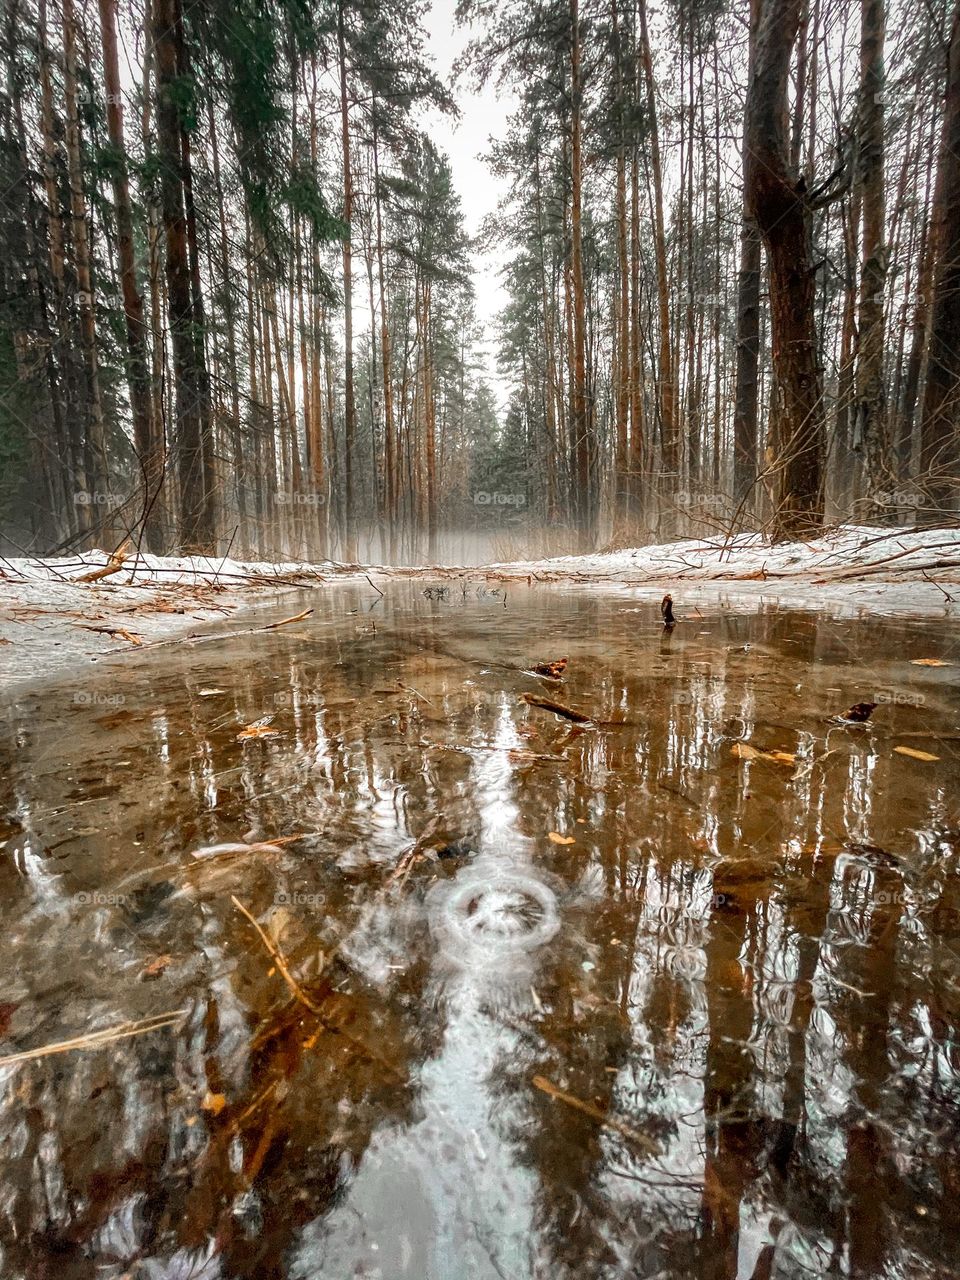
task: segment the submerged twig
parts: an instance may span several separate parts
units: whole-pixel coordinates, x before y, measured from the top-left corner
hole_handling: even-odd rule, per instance
[[[48,1045],[0,1057],[0,1067],[7,1067],[53,1055],[81,1049],[93,1049],[123,1039],[166,1027],[188,1012],[186,1008],[158,1014],[135,1022],[125,1022],[110,1028],[61,1041]]]
[[[577,724],[591,724],[593,719],[589,716],[539,695],[530,693],[524,693],[521,698],[529,705],[551,712],[559,717]]]
[[[268,952],[274,961],[280,974],[294,996],[303,1005],[318,1016],[323,1017],[322,1007],[315,1002],[293,976],[281,951],[270,939],[251,913],[235,896],[231,894],[231,900],[238,910],[250,921]]]

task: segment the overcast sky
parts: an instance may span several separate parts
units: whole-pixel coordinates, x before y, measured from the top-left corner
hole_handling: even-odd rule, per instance
[[[507,119],[515,105],[512,94],[500,93],[490,84],[479,93],[472,93],[465,82],[460,82],[454,91],[460,112],[459,120],[431,111],[428,122],[430,135],[450,157],[455,183],[461,199],[468,233],[476,236],[485,216],[494,211],[504,186],[494,178],[481,158],[488,148],[488,139],[505,134]],[[478,319],[484,327],[487,365],[497,399],[502,405],[505,399],[502,388],[496,384],[496,369],[492,339],[495,320],[505,301],[505,295],[497,273],[501,258],[498,253],[474,255],[474,281]],[[439,75],[449,82],[453,66],[469,39],[470,30],[456,27],[454,16],[457,0],[434,0],[426,21],[431,51]]]

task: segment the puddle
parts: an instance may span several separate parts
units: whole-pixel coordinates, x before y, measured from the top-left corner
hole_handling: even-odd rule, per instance
[[[618,590],[525,589],[432,593],[413,582],[393,585],[384,601],[350,584],[285,599],[278,618],[312,605],[316,613],[293,628],[159,650],[6,700],[0,736],[1,1056],[168,1015],[156,1030],[1,1068],[0,1275],[7,1278],[488,1278],[856,1277],[945,1280],[960,1273],[960,1085],[959,666],[914,665],[915,659],[960,663],[954,628],[936,622],[855,620],[698,597],[699,613],[664,632],[655,603]],[[831,719],[858,702],[878,703],[866,725],[840,725]],[[563,683],[535,677],[530,664],[568,656]],[[589,716],[584,726],[523,700],[528,693]]]

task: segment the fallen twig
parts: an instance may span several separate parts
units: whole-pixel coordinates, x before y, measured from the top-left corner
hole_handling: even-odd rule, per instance
[[[524,693],[521,698],[529,705],[552,712],[559,717],[577,724],[588,724],[593,722],[591,717],[561,704],[532,693]]]
[[[61,1041],[48,1045],[0,1057],[0,1068],[15,1065],[53,1055],[83,1049],[93,1049],[123,1039],[166,1027],[188,1012],[186,1008],[154,1015],[136,1022],[125,1022],[110,1028]]]
[[[281,951],[269,938],[251,913],[235,896],[231,894],[231,900],[235,906],[252,924],[266,949],[274,961],[279,972],[297,1001],[318,1016],[323,1017],[322,1007],[315,1002],[293,976]]]
[[[309,608],[299,613],[292,616],[256,629],[260,631],[267,631],[300,621],[311,615],[314,611],[313,608]]]

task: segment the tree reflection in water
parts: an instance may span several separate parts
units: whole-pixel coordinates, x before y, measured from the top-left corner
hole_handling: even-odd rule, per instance
[[[512,590],[508,601],[432,600],[398,586],[373,630],[351,613],[352,589],[328,592],[307,628],[156,655],[98,677],[123,703],[77,702],[75,686],[24,694],[8,705],[2,750],[6,1053],[168,1009],[186,1009],[180,1026],[109,1047],[4,1068],[2,1271],[5,1276],[376,1276],[949,1277],[960,1271],[956,1020],[960,941],[954,683],[908,657],[949,657],[952,638],[943,629],[713,605],[664,634],[653,601],[631,607],[621,595]],[[569,653],[566,684],[548,695],[590,712],[594,727],[573,726],[519,699],[543,687],[522,665]],[[231,895],[251,909],[322,1011],[318,1016],[294,1001]],[[299,841],[238,858],[191,859],[197,846],[301,834]],[[870,727],[835,728],[829,714],[879,690],[888,692]],[[278,736],[238,742],[238,729],[268,714]],[[441,926],[449,903],[473,921],[468,933]],[[737,740],[796,759],[738,758]],[[896,744],[920,747],[938,760],[898,756]]]

